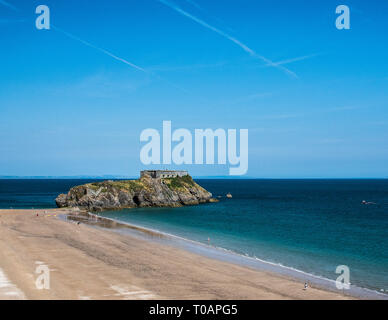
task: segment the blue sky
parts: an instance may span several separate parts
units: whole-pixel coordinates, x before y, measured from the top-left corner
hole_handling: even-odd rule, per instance
[[[108,174],[136,176],[143,167],[139,159],[141,130],[148,128],[162,129],[162,120],[171,120],[173,128],[249,129],[249,177],[275,178],[388,177],[388,66],[387,59],[388,1],[348,1],[230,0],[216,1],[194,0],[90,1],[60,0],[31,1],[0,0],[0,175],[99,175]],[[42,3],[50,7],[52,30],[36,30],[35,25],[35,8]],[[228,175],[228,166],[183,166],[195,176]],[[335,9],[340,3],[350,6],[351,30],[337,30]]]

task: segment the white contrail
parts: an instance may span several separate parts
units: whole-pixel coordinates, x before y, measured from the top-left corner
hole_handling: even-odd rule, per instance
[[[196,8],[197,9],[201,11],[211,18],[225,26],[225,22],[223,21],[219,18],[211,14],[201,6],[197,3],[191,0],[182,0]],[[228,30],[234,32],[234,30],[233,30],[228,27],[225,28],[228,29]]]
[[[0,4],[2,4],[7,7],[15,11],[19,11],[18,10],[16,7],[9,3],[4,0],[0,0]]]
[[[177,89],[186,93],[189,93],[186,89],[182,88],[152,72],[148,71],[141,67],[124,59],[117,56],[107,50],[94,45],[82,39],[51,24],[51,27],[55,30],[62,33],[72,39],[80,42],[109,56],[116,60],[121,62],[131,67],[148,74],[152,75],[165,82]],[[2,4],[13,9],[13,10],[18,11],[18,9],[5,1],[6,0],[0,0],[0,4]]]
[[[277,68],[296,78],[298,78],[296,74],[290,70],[280,65],[276,65],[275,63],[261,55],[257,54],[256,52],[240,41],[234,37],[215,27],[185,11],[176,5],[166,0],[158,0],[158,1],[174,10],[184,16],[192,20],[206,28],[214,32],[231,41],[237,45],[250,55],[261,60],[265,62],[269,65]]]
[[[186,89],[182,88],[167,80],[155,73],[147,70],[137,65],[117,56],[105,49],[96,46],[61,29],[51,24],[51,27],[56,30],[62,33],[72,39],[80,42],[87,46],[88,46],[101,52],[129,66],[145,73],[153,76],[167,83],[177,89],[186,93],[189,93]]]
[[[300,61],[314,57],[319,55],[321,54],[311,54],[313,55],[308,55],[294,58],[280,61],[272,63],[274,64],[272,65],[268,64],[262,67],[272,66],[275,65],[277,66],[287,64],[298,61]]]
[[[54,26],[51,23],[51,27],[56,30],[64,34],[69,37],[82,43],[85,45],[95,49],[113,58],[118,61],[122,62],[129,66],[146,73],[148,73],[146,70],[141,67],[115,55],[112,53],[102,48],[96,46],[71,34],[59,28]]]
[[[108,51],[102,48],[96,46],[71,34],[51,24],[51,27],[56,30],[64,34],[69,37],[82,43],[85,45],[95,49],[113,58],[118,61],[125,63],[125,64],[143,72],[148,73],[146,70],[124,59],[119,57]],[[4,0],[0,0],[0,4],[2,4],[16,11],[18,11],[18,9]]]

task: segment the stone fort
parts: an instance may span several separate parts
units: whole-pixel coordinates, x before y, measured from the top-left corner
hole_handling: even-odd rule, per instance
[[[166,170],[145,170],[140,172],[140,176],[142,177],[147,174],[153,178],[169,178],[182,177],[188,175],[188,172],[186,171]]]

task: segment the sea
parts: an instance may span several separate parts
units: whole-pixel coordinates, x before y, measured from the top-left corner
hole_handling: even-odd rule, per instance
[[[207,246],[236,255],[278,266],[320,279],[336,280],[345,269],[349,270],[349,278],[351,285],[388,297],[388,179],[310,179],[306,180],[276,179],[196,179],[196,182],[211,192],[220,202],[177,208],[143,208],[104,212],[99,215],[126,223],[150,229],[195,243],[201,246]],[[65,193],[73,186],[99,180],[43,179],[0,179],[0,208],[55,208],[55,198],[60,193]],[[231,194],[233,198],[226,198],[227,193]]]

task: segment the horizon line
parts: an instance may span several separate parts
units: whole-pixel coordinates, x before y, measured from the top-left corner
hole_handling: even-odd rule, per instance
[[[243,180],[366,180],[370,179],[377,180],[383,180],[388,179],[388,177],[265,177],[243,176],[216,175],[212,176],[206,175],[200,176],[196,175],[191,178],[198,179],[219,179],[228,180],[226,179],[234,180],[238,179]],[[51,179],[56,179],[60,180],[73,179],[77,180],[86,179],[138,179],[141,177],[139,176],[113,175],[106,175],[57,175],[59,176],[53,175],[43,176],[35,175],[24,176],[12,175],[0,175],[0,180],[34,179],[38,180]]]

